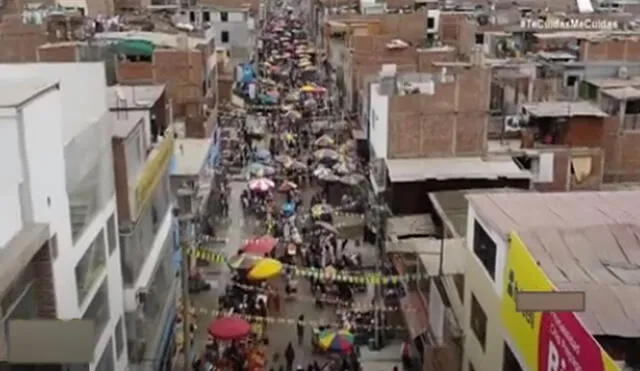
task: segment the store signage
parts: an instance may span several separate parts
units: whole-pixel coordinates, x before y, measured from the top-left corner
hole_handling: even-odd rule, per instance
[[[518,291],[533,291],[554,292],[556,288],[536,262],[518,235],[513,232],[510,239],[506,262],[502,309],[503,326],[514,352],[518,354],[526,369],[533,371],[616,371],[621,370],[601,348],[597,342],[584,327],[574,312],[519,312],[516,308],[516,295]]]
[[[172,134],[168,134],[162,141],[156,150],[156,153],[151,152],[151,158],[147,163],[140,178],[135,188],[135,215],[139,215],[152,196],[158,184],[163,177],[174,153],[174,145],[175,139]]]

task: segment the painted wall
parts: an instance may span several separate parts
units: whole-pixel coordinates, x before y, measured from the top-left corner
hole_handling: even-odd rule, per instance
[[[372,148],[374,149],[376,157],[381,158],[387,158],[388,150],[388,116],[389,100],[387,96],[381,95],[378,93],[379,83],[372,83],[370,86],[369,97],[370,95],[369,116],[369,141]]]
[[[72,242],[65,174],[65,164],[63,140],[63,115],[62,90],[56,90],[40,96],[21,108],[13,118],[9,117],[0,118],[2,124],[2,153],[9,162],[9,168],[24,165],[24,170],[19,177],[12,170],[2,183],[2,205],[0,234],[3,240],[21,227],[22,220],[21,215],[36,222],[49,223],[52,236],[56,235],[58,246],[58,255],[53,264],[53,274],[58,318],[64,319],[81,318],[104,280],[109,279],[110,314],[111,318],[97,344],[95,349],[96,361],[103,352],[109,340],[113,335],[117,321],[123,315],[121,273],[118,241],[113,241],[115,247],[100,278],[96,280],[82,304],[78,303],[74,268],[91,243],[103,229],[105,240],[109,234],[105,228],[110,217],[115,215],[115,197],[114,195],[80,237],[75,246]],[[21,205],[21,198],[17,188],[19,182],[23,183],[23,197],[29,201]],[[19,151],[15,150],[23,145],[25,155],[23,159]],[[22,127],[22,137],[18,135],[18,125]],[[110,241],[105,241],[106,255]],[[5,198],[5,195],[11,195],[13,199]],[[14,180],[11,185],[7,178]]]
[[[159,261],[161,257],[162,248],[166,240],[168,235],[171,230],[173,217],[172,216],[171,209],[170,207],[164,216],[163,221],[154,238],[151,249],[147,258],[142,266],[141,271],[135,284],[134,287],[128,287],[124,289],[124,306],[126,311],[135,311],[137,307],[136,293],[140,290],[148,286]]]
[[[108,219],[115,215],[115,195],[112,191],[106,202],[78,238],[75,245],[72,241],[69,214],[69,202],[66,187],[66,165],[64,151],[65,146],[92,124],[107,125],[111,124],[103,119],[107,111],[106,86],[103,63],[62,63],[50,64],[0,64],[0,74],[18,79],[40,78],[60,82],[60,91],[44,95],[24,106],[18,119],[23,124],[27,171],[25,172],[32,208],[33,221],[49,223],[52,234],[57,235],[58,255],[53,264],[54,285],[58,318],[64,319],[81,318],[105,279],[109,279],[110,320],[98,342],[95,351],[97,361],[113,334],[117,321],[123,314],[123,300],[118,241],[114,241],[116,248],[107,261],[107,267],[91,288],[82,303],[78,303],[75,269],[78,262],[102,230],[105,240],[109,234],[106,228]],[[9,202],[6,208],[19,215],[15,202]],[[17,225],[9,223],[2,226],[3,230],[15,229]],[[15,195],[15,186],[6,188],[8,193]],[[109,254],[109,241],[105,241],[106,254]],[[7,146],[6,151],[15,151],[15,146]],[[8,219],[5,213],[0,220]]]
[[[501,300],[502,282],[504,278],[504,269],[507,249],[506,236],[500,236],[488,227],[477,215],[474,209],[470,206],[468,215],[467,236],[467,246],[470,252],[467,261],[465,275],[464,317],[463,326],[464,340],[463,371],[469,371],[469,363],[471,362],[476,370],[501,370],[502,366],[504,346],[504,337],[502,329],[501,306]],[[497,246],[496,267],[495,281],[493,280],[473,251],[474,229],[474,223],[477,219],[480,224],[487,232]],[[487,324],[485,348],[484,350],[471,328],[471,311],[472,295],[474,295],[487,317]]]
[[[62,94],[62,100],[63,144],[65,145],[88,126],[102,118],[104,114],[108,109],[104,62],[83,62],[81,63],[52,63],[0,64],[0,76],[9,76],[13,79],[42,77],[48,80],[59,81]]]

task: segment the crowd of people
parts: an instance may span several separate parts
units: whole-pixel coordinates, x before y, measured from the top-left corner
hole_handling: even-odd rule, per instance
[[[349,308],[358,292],[366,291],[366,285],[337,279],[338,272],[357,274],[363,269],[362,256],[359,251],[362,235],[346,233],[337,219],[340,213],[362,211],[364,203],[360,186],[366,178],[345,123],[337,118],[338,105],[329,66],[310,41],[298,7],[277,0],[267,10],[268,16],[262,23],[255,56],[242,66],[242,73],[234,87],[234,94],[244,99],[244,105],[228,109],[220,118],[223,138],[223,174],[246,174],[247,186],[240,196],[245,217],[259,222],[262,232],[242,246],[227,262],[233,274],[219,299],[218,314],[209,328],[210,336],[203,353],[194,366],[198,370],[322,370],[355,371],[360,369],[355,341],[362,321],[369,325],[373,320],[365,315],[336,315],[334,321],[321,326],[310,326],[303,313],[297,314],[296,331],[298,346],[308,339],[314,351],[329,355],[326,362],[298,362],[294,340],[283,349],[271,349],[266,330],[270,323],[267,318],[279,315],[287,302],[296,300],[301,277],[306,280],[319,310],[328,305]],[[225,180],[220,188],[218,203],[223,217],[229,214],[229,191]],[[323,274],[300,275],[300,269]],[[371,326],[361,326],[369,333]]]

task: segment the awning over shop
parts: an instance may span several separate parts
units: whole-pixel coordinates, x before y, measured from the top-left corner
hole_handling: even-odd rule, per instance
[[[149,41],[143,40],[125,40],[118,42],[116,48],[118,53],[133,56],[140,56],[151,57],[155,49],[155,45]]]
[[[405,297],[400,300],[400,306],[402,310],[411,339],[415,339],[427,331],[428,327],[428,313],[418,293],[414,292],[409,292]]]

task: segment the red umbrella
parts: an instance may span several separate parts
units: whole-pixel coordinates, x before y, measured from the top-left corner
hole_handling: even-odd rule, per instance
[[[221,340],[236,340],[247,336],[251,331],[251,324],[239,316],[229,316],[227,317],[221,317],[213,320],[208,329],[210,334],[215,338]]]
[[[249,241],[241,248],[242,252],[252,254],[261,255],[269,254],[275,247],[278,241],[277,239],[270,236],[263,236]]]

